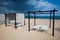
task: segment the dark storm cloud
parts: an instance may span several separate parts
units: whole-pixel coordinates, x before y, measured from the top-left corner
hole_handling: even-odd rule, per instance
[[[25,2],[29,1],[27,0],[0,0],[0,6],[3,6],[1,7],[11,5],[15,4],[16,6],[16,4],[22,6],[20,5],[25,4]]]
[[[0,2],[6,2],[11,1],[16,3],[27,2],[29,0],[0,0]]]
[[[59,3],[56,5],[60,4],[59,2],[55,2],[54,1],[54,5],[52,4],[53,2],[52,0],[52,3],[51,2],[50,4],[51,0],[49,0],[49,2],[45,0],[0,0],[0,13],[1,13],[5,12],[3,13],[8,12],[20,12],[32,10],[42,10],[40,9],[47,10],[52,9],[52,5],[54,9],[55,5],[55,3]],[[55,0],[55,1],[56,1],[57,0]],[[47,7],[46,8],[46,6],[47,6]],[[49,8],[49,6],[50,6],[50,7]],[[59,7],[60,7],[60,6],[59,5]],[[59,8],[59,10],[60,10],[60,9]]]
[[[25,2],[29,1],[27,0],[9,0],[14,2],[16,3]]]
[[[8,9],[9,10],[22,11],[26,11],[31,10],[31,7],[33,10],[32,6],[27,5],[26,2],[28,2],[28,0],[0,0],[0,7],[3,7]]]
[[[17,11],[23,11],[27,10],[28,7],[25,3],[29,0],[0,0],[0,9],[1,11],[0,12],[4,11],[3,12],[5,11],[3,10],[8,10]],[[8,11],[8,12],[9,12],[10,11]]]

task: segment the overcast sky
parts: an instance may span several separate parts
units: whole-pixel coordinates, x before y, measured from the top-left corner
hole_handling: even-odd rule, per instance
[[[56,13],[57,16],[60,16],[60,0],[0,0],[0,13],[7,13],[12,12],[10,13],[15,12],[23,12],[33,10],[50,10],[54,9],[54,8],[58,10]]]

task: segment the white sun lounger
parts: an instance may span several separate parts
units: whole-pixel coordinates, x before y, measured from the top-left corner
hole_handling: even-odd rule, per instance
[[[15,24],[8,24],[8,26],[15,26]],[[17,27],[22,26],[22,24],[16,24]]]
[[[36,26],[32,27],[32,29],[37,29],[38,31],[41,27],[41,25],[34,25]]]
[[[48,30],[48,26],[42,25],[44,26],[40,25],[36,25],[31,29],[36,29],[41,31],[42,30],[46,30],[47,31]]]
[[[41,26],[40,30],[46,30],[47,31],[48,30],[48,26],[43,26],[45,25]]]
[[[0,24],[5,24],[5,21],[2,21],[1,19]]]
[[[23,25],[20,23],[16,23],[17,28],[18,27]],[[13,23],[12,26],[15,26],[15,23]]]
[[[22,26],[22,24],[18,24],[15,26]]]

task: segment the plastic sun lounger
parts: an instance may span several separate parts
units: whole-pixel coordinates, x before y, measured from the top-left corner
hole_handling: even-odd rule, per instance
[[[42,25],[34,25],[36,26],[32,27],[32,29],[35,29],[40,30],[41,26]]]
[[[31,29],[37,29],[39,31],[45,30],[46,32],[48,30],[48,26],[42,25],[44,26],[40,25],[36,25]]]
[[[3,24],[2,20],[1,22],[0,20],[0,24]]]
[[[18,24],[15,26],[22,26],[22,24]]]
[[[48,30],[48,26],[41,26],[40,30],[46,30],[47,31]]]
[[[23,25],[21,23],[17,23],[16,26],[18,27]],[[12,25],[15,26],[15,23]]]

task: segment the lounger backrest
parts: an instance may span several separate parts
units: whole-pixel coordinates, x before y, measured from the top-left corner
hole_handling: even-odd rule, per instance
[[[48,30],[48,26],[43,26],[42,25],[41,30]]]

